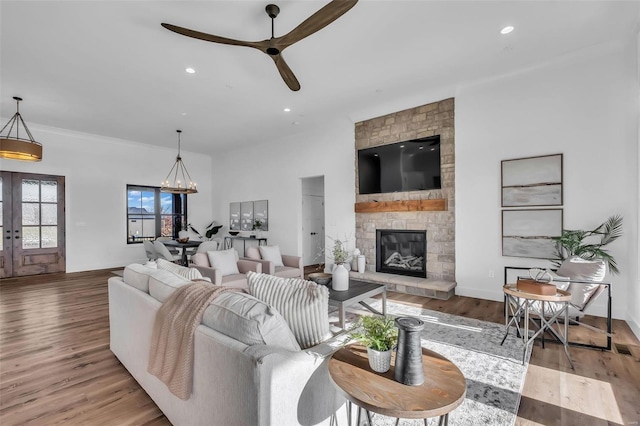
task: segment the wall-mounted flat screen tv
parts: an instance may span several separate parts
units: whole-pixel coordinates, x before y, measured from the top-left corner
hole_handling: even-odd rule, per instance
[[[358,150],[359,194],[368,194],[441,189],[440,135]]]

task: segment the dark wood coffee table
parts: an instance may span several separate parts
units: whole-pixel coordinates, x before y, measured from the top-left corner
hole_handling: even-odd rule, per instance
[[[392,358],[391,369],[385,373],[376,373],[369,366],[366,348],[360,345],[350,345],[335,352],[329,362],[329,371],[331,380],[348,401],[370,412],[398,418],[423,419],[434,417],[440,417],[439,425],[448,424],[448,414],[464,402],[466,391],[466,380],[455,364],[436,352],[423,348],[422,356],[425,378],[425,382],[419,386],[408,386],[394,380],[395,352]],[[349,418],[351,411],[349,406]]]
[[[329,287],[329,304],[339,307],[339,316],[340,328],[345,329],[345,311],[347,307],[358,303],[370,311],[379,315],[386,315],[386,286],[383,284],[372,283],[355,280],[349,280],[349,286],[348,290],[342,291],[336,291]],[[363,301],[378,294],[382,294],[382,314]]]

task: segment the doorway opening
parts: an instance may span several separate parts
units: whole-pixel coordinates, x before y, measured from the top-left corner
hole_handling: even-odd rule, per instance
[[[324,192],[324,176],[316,176],[314,177],[302,178],[302,227],[303,263],[306,269],[313,269],[313,267],[323,268],[325,256],[325,223]]]

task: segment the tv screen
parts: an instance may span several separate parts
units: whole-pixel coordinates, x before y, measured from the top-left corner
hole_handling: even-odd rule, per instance
[[[359,194],[368,194],[437,189],[441,189],[440,148],[440,135],[431,137],[418,139],[359,150],[358,155]]]

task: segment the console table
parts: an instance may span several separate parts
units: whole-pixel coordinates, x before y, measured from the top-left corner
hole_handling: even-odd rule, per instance
[[[267,245],[267,238],[257,238],[237,236],[224,236],[224,249],[228,249],[233,248],[233,243],[235,240],[239,240],[243,242],[243,250],[240,256],[243,257],[245,256],[246,248],[246,241],[257,241],[258,246]]]
[[[348,401],[348,421],[351,426],[351,403],[366,410],[369,425],[372,424],[370,412],[398,418],[424,419],[425,426],[429,417],[440,417],[439,426],[448,425],[448,415],[464,401],[466,393],[466,380],[458,367],[446,358],[435,352],[422,347],[422,359],[426,382],[419,386],[408,386],[394,380],[395,354],[393,354],[390,371],[383,373],[376,373],[370,368],[366,348],[358,344],[347,346],[335,352],[329,362],[329,372],[331,380]],[[358,408],[358,423],[359,425],[360,408]]]

